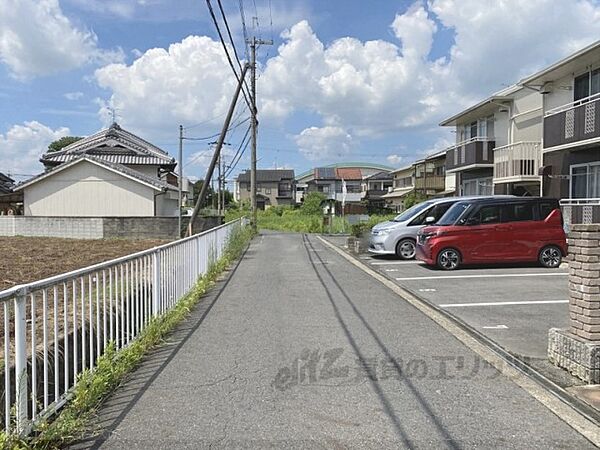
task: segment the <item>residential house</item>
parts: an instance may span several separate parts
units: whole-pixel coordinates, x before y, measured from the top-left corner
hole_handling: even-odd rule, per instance
[[[445,172],[446,154],[446,150],[437,152],[417,161],[413,164],[414,170],[414,191],[427,197],[435,196],[446,192],[446,176]]]
[[[364,182],[363,189],[365,193],[364,200],[366,200],[368,209],[371,210],[380,210],[386,208],[386,201],[383,196],[393,190],[394,177],[391,172],[386,171],[382,171],[375,174],[365,177]]]
[[[393,171],[391,173],[393,177],[393,190],[382,197],[386,201],[386,206],[396,212],[402,212],[404,209],[404,199],[409,193],[414,191],[415,185],[415,170],[414,165],[410,165]]]
[[[296,177],[296,199],[297,203],[301,203],[306,192],[310,190],[314,191],[319,189],[315,187],[318,183],[322,186],[326,184],[324,176],[329,177],[331,188],[341,193],[341,181],[336,186],[335,180],[337,169],[359,169],[361,176],[361,182],[360,197],[353,200],[357,202],[362,200],[366,186],[365,178],[380,172],[392,172],[392,168],[383,165],[357,162],[342,162],[319,168],[323,170],[312,169],[301,174]],[[315,182],[317,175],[321,177],[319,183]],[[354,185],[356,180],[349,184]],[[347,201],[349,201],[350,196],[347,196]],[[328,189],[328,188],[321,187],[320,189]],[[329,168],[332,171],[328,172]]]
[[[15,185],[15,181],[10,177],[0,172],[0,215],[13,214],[19,214],[22,202],[22,194],[13,192]]]
[[[600,222],[600,40],[593,44],[522,80],[519,84],[527,89],[539,91],[542,99],[543,131],[542,147],[543,153],[543,166],[540,170],[543,195],[563,199],[564,206],[585,205],[582,209],[586,221]]]
[[[493,194],[540,195],[540,178],[537,172],[541,162],[541,106],[542,98],[538,91],[517,85],[513,85],[496,93],[491,96],[442,122],[441,126],[455,126],[456,143],[446,150],[446,174],[454,174],[457,195],[489,195]]]
[[[24,214],[29,216],[82,217],[172,217],[179,215],[177,178],[173,173],[177,162],[163,150],[113,123],[109,128],[74,143],[59,151],[45,153],[40,160],[47,167],[47,171],[17,186],[15,190],[23,193]]]
[[[295,200],[294,196],[295,190],[295,175],[293,170],[272,169],[262,170],[256,171],[257,197],[257,208],[264,210],[271,206],[288,205],[295,205]],[[246,170],[237,177],[235,184],[234,194],[236,202],[251,202],[250,170]]]

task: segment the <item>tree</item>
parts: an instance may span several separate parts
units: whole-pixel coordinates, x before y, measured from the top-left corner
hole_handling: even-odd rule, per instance
[[[404,208],[407,209],[411,207],[416,204],[420,203],[426,200],[427,200],[426,194],[425,196],[424,194],[414,191],[405,196],[404,203]]]
[[[313,215],[322,214],[323,210],[321,206],[322,201],[326,199],[325,195],[319,192],[310,192],[305,195],[303,203],[301,209],[304,214]]]
[[[54,152],[62,150],[65,147],[84,138],[75,136],[74,136],[66,136],[52,142],[48,147],[48,152]]]

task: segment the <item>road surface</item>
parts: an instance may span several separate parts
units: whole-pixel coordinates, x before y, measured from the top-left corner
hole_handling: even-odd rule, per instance
[[[127,384],[109,400],[99,415],[100,436],[81,443],[78,448],[377,448],[594,448],[588,441],[513,382],[495,370],[454,337],[380,283],[322,244],[316,237],[281,233],[264,233],[255,239],[231,277],[208,297],[162,348],[152,354]]]

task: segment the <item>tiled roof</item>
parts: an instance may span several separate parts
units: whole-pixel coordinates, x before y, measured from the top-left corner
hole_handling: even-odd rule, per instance
[[[46,152],[40,160],[45,163],[58,164],[70,161],[76,156],[84,154],[91,154],[102,158],[106,157],[109,161],[121,164],[130,164],[175,165],[175,160],[161,149],[139,137],[123,129],[114,122],[110,127],[71,144],[56,152]]]
[[[87,155],[81,155],[74,158],[69,162],[58,166],[34,177],[18,185],[15,190],[20,190],[27,186],[28,186],[50,176],[82,161],[89,161],[119,173],[160,190],[174,190],[177,188],[161,180],[144,174],[140,172],[120,164],[110,162],[98,157]]]
[[[12,192],[12,190],[14,186],[14,180],[6,175],[2,173],[0,173],[0,194],[4,194]]]
[[[268,182],[278,182],[282,180],[294,180],[294,170],[282,169],[258,169],[257,172],[257,182],[267,183]],[[250,172],[248,169],[247,171],[239,174],[238,177],[238,182],[250,182]]]
[[[358,168],[337,168],[336,171],[337,177],[338,179],[351,180],[362,180],[362,173],[360,169]]]

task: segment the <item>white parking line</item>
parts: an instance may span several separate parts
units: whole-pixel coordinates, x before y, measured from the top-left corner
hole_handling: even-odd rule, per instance
[[[521,305],[544,304],[555,304],[568,303],[568,300],[543,300],[539,301],[524,301],[502,302],[493,302],[471,303],[443,304],[438,305],[443,308],[465,307],[482,306],[498,306]]]
[[[396,278],[397,281],[431,280],[446,279],[481,278],[489,278],[512,277],[521,277],[554,276],[568,276],[568,273],[558,272],[549,273],[530,273],[522,274],[524,273],[512,274],[480,274],[462,275],[440,276],[430,276],[412,277],[408,277]]]
[[[421,261],[413,260],[409,260],[407,261],[382,261],[372,262],[369,264],[374,265],[393,265],[412,264],[419,264],[420,262]]]
[[[399,272],[399,269],[385,269],[385,272]]]
[[[508,326],[502,324],[502,325],[487,326],[483,326],[482,329],[508,329]]]

